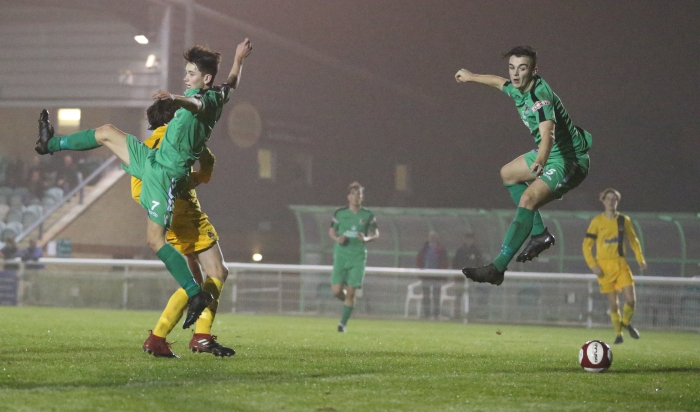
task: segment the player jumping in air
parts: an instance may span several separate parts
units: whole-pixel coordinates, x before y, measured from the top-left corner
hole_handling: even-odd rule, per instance
[[[372,212],[362,206],[364,188],[358,182],[354,182],[349,185],[347,198],[349,206],[338,209],[334,214],[329,232],[330,238],[334,241],[332,283],[332,294],[344,303],[341,320],[337,327],[338,332],[345,332],[347,323],[354,308],[356,291],[362,288],[367,258],[367,251],[365,243],[376,240],[379,236],[376,220]]]
[[[578,186],[587,177],[589,166],[589,157],[587,153],[592,143],[591,134],[579,127],[574,125],[560,99],[537,73],[537,55],[535,50],[528,46],[519,46],[512,49],[503,56],[509,59],[509,80],[495,75],[479,75],[462,68],[455,75],[457,82],[476,82],[499,89],[514,99],[519,115],[538,145],[538,149],[520,156],[503,167],[500,173],[503,182],[518,207],[516,215],[505,236],[501,252],[491,264],[482,267],[462,269],[465,276],[476,282],[501,285],[507,266],[528,237],[532,235],[530,242],[518,257],[517,261],[531,260],[555,243],[555,239],[545,228],[538,209]]]
[[[194,352],[210,353],[219,357],[233,356],[236,351],[218,343],[215,336],[211,334],[211,329],[216,313],[223,280],[227,278],[228,272],[218,242],[218,234],[210,222],[207,215],[203,213],[194,188],[202,183],[208,183],[214,168],[215,157],[206,146],[199,158],[200,170],[190,172],[188,179],[188,190],[183,190],[175,200],[174,205],[172,222],[166,236],[168,242],[187,258],[188,264],[197,282],[203,290],[212,294],[216,300],[204,310],[196,323],[194,335],[188,347]],[[185,289],[179,288],[171,297],[156,326],[150,333],[143,345],[143,350],[157,357],[177,357],[172,351],[170,345],[165,339],[179,321],[187,307],[188,299]],[[158,148],[165,134],[167,126],[179,108],[174,102],[166,100],[157,100],[147,110],[148,121],[153,134],[142,143],[153,149]],[[142,185],[141,179],[131,176],[131,190],[133,199],[139,204]],[[200,264],[209,276],[203,280]]]
[[[151,149],[139,141],[135,136],[124,133],[112,125],[105,125],[95,129],[86,130],[54,139],[54,130],[48,119],[48,111],[42,111],[39,121],[39,137],[35,150],[43,155],[62,150],[89,150],[105,146],[121,159],[125,171],[143,181],[140,203],[148,212],[147,235],[148,244],[186,293],[188,297],[188,309],[183,328],[189,328],[197,319],[205,308],[215,300],[212,294],[203,290],[195,280],[185,257],[166,241],[166,233],[172,218],[173,200],[186,183],[192,166],[202,153],[213,128],[220,117],[224,104],[229,100],[230,90],[236,88],[239,82],[244,59],[250,54],[253,45],[246,39],[236,47],[233,66],[225,84],[213,88],[213,82],[218,70],[221,55],[200,46],[193,47],[185,52],[185,95],[177,95],[161,90],[152,95],[155,100],[170,100],[180,107],[166,131],[159,149]],[[217,279],[223,284],[224,279]]]
[[[597,276],[601,294],[608,294],[609,304],[609,313],[616,335],[615,344],[623,343],[622,328],[626,328],[631,338],[639,339],[639,332],[631,324],[631,319],[634,313],[636,300],[634,282],[631,270],[625,258],[625,237],[628,239],[639,265],[640,270],[645,270],[647,266],[637,237],[630,218],[620,213],[616,210],[622,195],[616,190],[608,187],[600,195],[600,199],[606,210],[592,220],[587,231],[582,247],[586,263]],[[619,312],[618,295],[621,290],[625,300],[622,318]],[[596,251],[595,258],[592,252],[594,244]]]

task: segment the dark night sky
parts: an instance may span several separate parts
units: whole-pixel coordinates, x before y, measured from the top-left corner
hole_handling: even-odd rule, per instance
[[[507,65],[499,54],[518,44],[530,44],[538,50],[540,72],[564,102],[575,123],[594,135],[591,172],[578,197],[585,210],[598,207],[596,201],[586,202],[604,187],[615,186],[624,194],[624,210],[698,212],[699,154],[698,117],[700,106],[697,99],[700,56],[699,1],[617,1],[504,1],[472,2],[447,0],[416,2],[378,0],[328,1],[304,0],[204,0],[196,2],[335,59],[340,68],[317,63],[274,41],[250,35],[256,47],[246,66],[238,98],[252,101],[265,109],[329,120],[321,128],[330,136],[339,133],[341,140],[353,139],[355,144],[392,150],[410,162],[420,162],[432,156],[453,156],[449,171],[438,162],[433,171],[414,177],[414,190],[462,191],[469,194],[432,203],[427,195],[417,206],[512,207],[497,178],[499,167],[535,145],[517,116],[511,98],[485,86],[456,84],[452,76],[460,68],[507,77]],[[249,33],[229,27],[203,24],[199,18],[195,38],[223,51],[225,71],[237,41]],[[372,165],[358,159],[357,168],[371,171]]]

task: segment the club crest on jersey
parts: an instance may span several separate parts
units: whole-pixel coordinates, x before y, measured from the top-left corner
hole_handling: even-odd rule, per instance
[[[352,231],[356,231],[356,225],[353,225],[351,228]]]
[[[360,225],[364,224],[366,222],[362,219],[360,219],[359,222]]]
[[[532,111],[533,113],[537,111],[543,107],[544,106],[551,105],[551,102],[549,101],[537,101],[532,108]]]

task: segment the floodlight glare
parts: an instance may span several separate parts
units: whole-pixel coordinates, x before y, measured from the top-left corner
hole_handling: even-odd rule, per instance
[[[80,121],[81,117],[81,109],[69,109],[58,109],[58,121]]]
[[[149,56],[147,58],[146,64],[145,64],[147,68],[151,68],[155,66],[156,61],[156,57],[155,54],[149,54]]]
[[[143,35],[138,35],[134,37],[134,38],[137,43],[144,45],[149,43],[149,41],[147,37]]]
[[[259,253],[254,253],[252,257],[253,261],[258,262],[262,260],[263,256]]]

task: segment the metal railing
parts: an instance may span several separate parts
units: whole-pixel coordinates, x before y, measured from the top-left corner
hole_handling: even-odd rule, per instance
[[[18,243],[31,233],[38,228],[39,230],[39,239],[43,235],[44,223],[50,216],[77,194],[79,194],[79,204],[83,204],[83,190],[85,186],[91,183],[118,159],[116,155],[113,155],[104,162],[90,174],[87,178],[83,179],[78,185],[62,197],[60,201],[43,211],[41,218],[24,229],[14,240]]]
[[[507,272],[504,284],[500,287],[466,282],[459,271],[368,267],[362,292],[358,297],[354,316],[388,318],[420,317],[420,310],[410,310],[423,300],[409,289],[425,279],[441,280],[440,318],[461,322],[547,324],[552,325],[605,326],[609,324],[607,296],[599,294],[595,275]],[[42,258],[38,263],[42,269],[27,269],[22,261],[17,272],[17,304],[24,305],[91,307],[116,309],[161,310],[178,286],[159,261],[147,260]],[[230,273],[220,299],[219,312],[297,314],[312,316],[337,316],[342,305],[330,292],[331,266],[227,263]],[[700,278],[660,277],[636,277],[637,305],[634,324],[645,329],[700,330]]]

